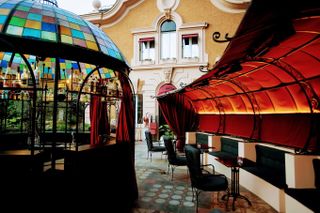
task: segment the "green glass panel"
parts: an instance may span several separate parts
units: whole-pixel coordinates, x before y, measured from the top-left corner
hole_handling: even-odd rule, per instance
[[[17,10],[26,11],[27,13],[30,9],[30,7],[23,6],[19,6],[18,5]]]
[[[41,34],[41,38],[53,41],[57,41],[57,37],[55,33],[44,31],[42,31]]]
[[[24,26],[26,22],[26,20],[22,18],[16,17],[12,17],[12,18],[9,23],[9,25],[20,26],[20,27],[24,27]]]
[[[23,30],[23,28],[21,27],[9,25],[7,29],[7,33],[10,34],[19,36],[17,35],[20,35],[21,37]]]

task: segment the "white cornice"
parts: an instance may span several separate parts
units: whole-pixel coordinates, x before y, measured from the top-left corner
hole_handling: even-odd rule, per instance
[[[211,0],[211,3],[216,6],[216,7],[222,11],[229,13],[241,13],[245,12],[248,7],[249,7],[251,0]]]
[[[132,34],[149,33],[153,33],[157,32],[158,27],[159,19],[155,19],[157,20],[153,23],[153,26],[149,27],[145,27],[133,29],[131,32]],[[193,23],[182,23],[178,29],[193,29],[197,28],[199,29],[203,29],[208,27],[208,23],[204,22],[197,22]],[[163,17],[162,15],[161,17]]]
[[[207,63],[196,63],[192,64],[174,64],[162,65],[158,65],[140,66],[132,66],[132,71],[150,70],[161,69],[172,67],[175,68],[199,68],[201,66],[206,66],[209,64]]]
[[[127,15],[129,11],[136,7],[144,1],[145,0],[117,0],[115,4],[114,4],[112,8],[106,11],[100,11],[81,15],[81,17],[88,21],[90,21],[94,23],[99,23],[101,22],[103,28],[109,27],[119,22]]]
[[[196,22],[192,23],[183,23],[180,27],[179,29],[184,29],[199,28],[204,28],[208,27],[208,23],[204,22]]]

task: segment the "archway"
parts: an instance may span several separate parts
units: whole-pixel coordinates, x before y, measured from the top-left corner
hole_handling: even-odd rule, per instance
[[[176,88],[173,84],[169,83],[166,83],[161,86],[160,87],[157,93],[157,96],[167,93],[176,89]],[[160,108],[159,105],[157,105],[158,109],[158,115],[159,115],[158,119],[159,127],[160,127],[167,124]],[[158,135],[161,136],[161,134]]]

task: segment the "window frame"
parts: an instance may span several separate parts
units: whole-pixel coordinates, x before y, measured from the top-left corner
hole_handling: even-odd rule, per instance
[[[181,38],[182,48],[182,59],[195,58],[199,58],[199,48],[200,50],[199,43],[199,34],[197,33],[194,33],[190,34],[182,34]],[[193,48],[193,45],[196,45],[197,49],[195,54]],[[185,53],[186,51],[184,50],[188,50],[189,54],[189,55],[186,56]],[[194,44],[193,41],[196,37],[196,43]],[[188,45],[184,44],[187,43],[184,41],[188,41],[189,44]]]
[[[163,60],[173,60],[177,58],[177,43],[178,45],[177,32],[178,34],[177,27],[175,21],[171,20],[165,20],[160,26],[160,46],[159,44],[160,50],[160,59]]]
[[[139,61],[155,61],[155,38],[153,37],[144,37],[139,39]],[[146,59],[145,57],[144,59],[145,51],[147,56]],[[143,47],[145,43],[146,48],[144,50]],[[151,47],[151,45],[153,42],[153,47]]]

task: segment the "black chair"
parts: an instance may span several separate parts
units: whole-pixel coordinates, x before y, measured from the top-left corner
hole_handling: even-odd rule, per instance
[[[145,132],[146,141],[148,150],[147,157],[148,160],[150,154],[150,159],[152,162],[152,153],[155,152],[161,152],[161,154],[164,152],[166,151],[166,150],[165,146],[161,146],[160,144],[158,145],[154,145],[153,141],[152,140],[152,136],[150,131],[145,131]],[[162,159],[162,155],[161,156],[161,160]]]
[[[200,155],[201,151],[198,149],[190,145],[186,145],[185,147],[185,151],[187,160],[187,164],[189,171],[191,182],[192,189],[193,193],[193,198],[195,193],[196,197],[196,212],[198,212],[198,202],[199,194],[203,191],[209,191],[213,192],[218,191],[216,192],[223,191],[229,191],[228,186],[228,182],[226,176],[221,174],[212,174],[208,172],[204,173],[203,167],[201,166]],[[227,199],[226,199],[228,202],[228,194],[230,193],[227,193]],[[226,208],[227,206],[227,201],[226,203]]]
[[[167,153],[168,163],[168,174],[171,166],[171,180],[173,180],[173,175],[174,171],[177,166],[186,166],[187,164],[187,160],[185,156],[181,156],[177,155],[177,154],[174,148],[172,140],[169,137],[165,136],[164,137],[164,142]]]

